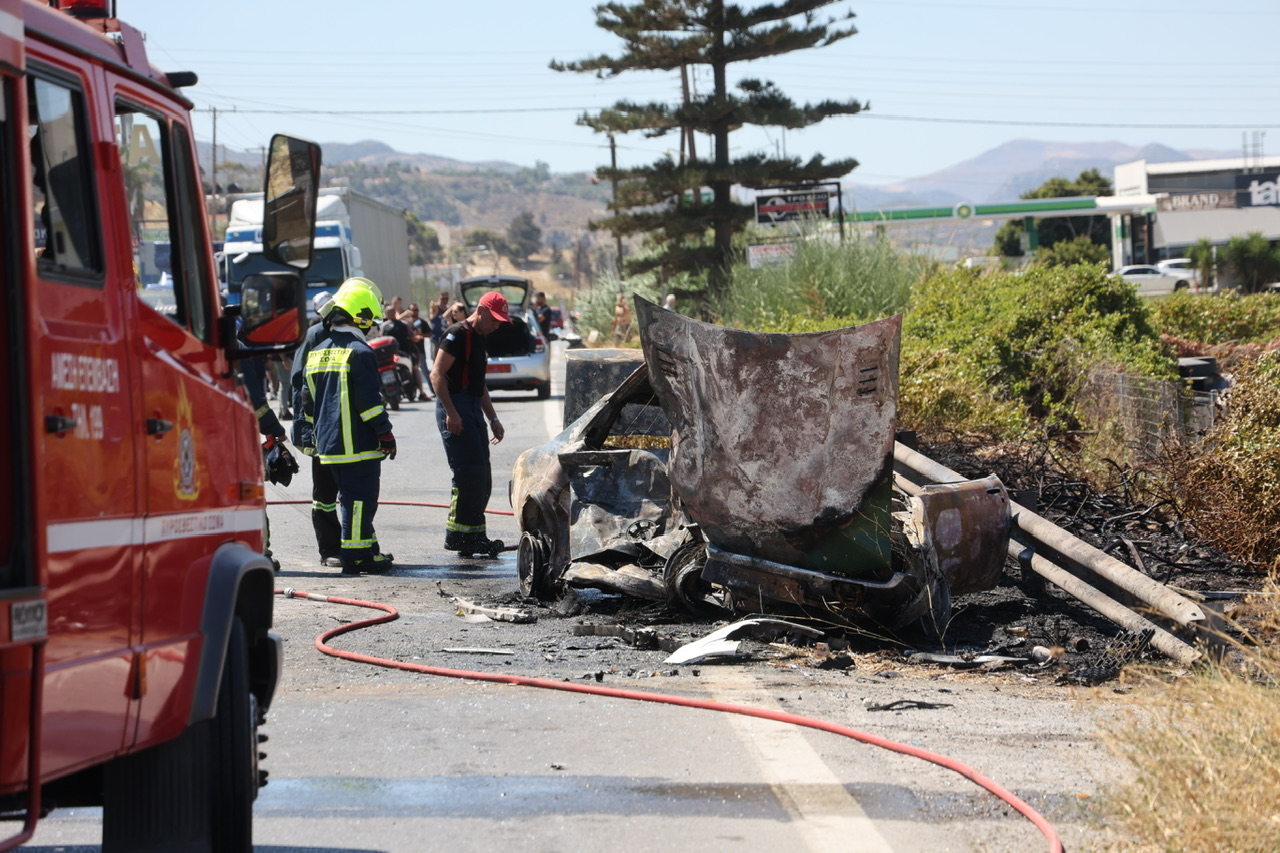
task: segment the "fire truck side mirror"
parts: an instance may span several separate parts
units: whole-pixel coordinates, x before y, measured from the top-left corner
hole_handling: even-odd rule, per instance
[[[268,259],[304,271],[311,265],[321,162],[321,148],[315,143],[280,134],[271,137],[264,187],[263,252]]]
[[[242,346],[234,352],[233,356],[245,357],[289,350],[296,346],[305,332],[304,324],[306,316],[303,304],[305,285],[300,275],[289,270],[248,275],[244,280],[241,293],[239,339]]]

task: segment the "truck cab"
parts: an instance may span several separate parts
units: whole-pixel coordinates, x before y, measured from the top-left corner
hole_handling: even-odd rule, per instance
[[[341,197],[321,193],[317,203],[313,261],[306,273],[307,303],[322,291],[335,292],[347,278],[365,275],[360,248],[353,241],[351,222]],[[273,262],[263,254],[263,203],[261,194],[255,193],[235,200],[231,205],[230,218],[221,252],[218,256],[227,305],[240,304],[243,281],[250,276],[283,269],[281,265]]]
[[[0,0],[0,277],[4,285],[0,317],[0,391],[11,404],[0,422],[0,804],[0,816],[23,820],[19,831],[0,841],[0,851],[28,840],[43,809],[67,805],[104,806],[104,850],[208,849],[250,851],[252,803],[260,781],[256,732],[271,702],[281,665],[281,642],[271,631],[274,570],[262,553],[265,516],[263,458],[255,420],[235,377],[249,340],[264,352],[289,351],[303,333],[302,280],[298,272],[310,262],[319,148],[284,136],[272,139],[264,230],[269,254],[287,263],[283,271],[247,280],[238,319],[221,308],[188,102],[179,87],[195,83],[194,73],[161,71],[150,63],[141,33],[92,0]],[[167,249],[168,298],[159,300],[145,279],[159,245]]]

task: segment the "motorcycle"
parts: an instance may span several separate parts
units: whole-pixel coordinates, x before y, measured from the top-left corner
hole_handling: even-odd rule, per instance
[[[418,388],[413,376],[413,364],[411,358],[400,350],[399,344],[393,336],[383,336],[370,339],[367,344],[374,350],[377,360],[382,396],[387,406],[393,411],[398,411],[402,397],[411,402],[417,398]]]

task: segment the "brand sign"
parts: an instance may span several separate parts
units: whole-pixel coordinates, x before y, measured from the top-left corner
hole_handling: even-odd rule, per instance
[[[1195,193],[1174,194],[1157,199],[1157,210],[1171,212],[1204,210],[1222,208],[1234,208],[1236,204],[1236,195],[1228,192],[1204,192]]]
[[[756,220],[758,224],[769,224],[815,217],[828,218],[830,214],[830,191],[800,191],[764,196],[758,196],[756,200]]]
[[[1270,173],[1266,174],[1254,174],[1236,175],[1236,203],[1238,207],[1267,206],[1275,206],[1280,205],[1280,173]]]

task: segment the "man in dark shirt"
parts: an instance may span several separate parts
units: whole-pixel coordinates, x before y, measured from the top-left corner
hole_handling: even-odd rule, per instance
[[[534,305],[533,310],[543,337],[549,342],[552,338],[551,330],[552,328],[552,310],[547,303],[545,292],[539,291],[534,294]]]
[[[418,372],[418,350],[412,339],[412,332],[408,324],[401,319],[394,302],[384,308],[385,319],[381,326],[381,334],[395,338],[400,352],[410,358],[413,362],[412,375],[419,392],[419,398],[427,402],[432,398],[425,389]]]
[[[426,346],[431,337],[431,327],[429,322],[421,317],[417,303],[410,303],[407,310],[401,319],[408,324],[416,354],[416,364],[421,377],[429,382],[430,365],[428,360]],[[433,399],[429,394],[423,398],[428,402]]]
[[[445,549],[459,552],[464,558],[476,554],[494,555],[503,547],[500,541],[487,539],[484,513],[493,488],[488,446],[504,439],[505,431],[495,412],[486,384],[487,351],[485,336],[509,320],[507,300],[499,293],[491,291],[482,296],[474,312],[464,320],[448,327],[432,368],[431,377],[437,400],[436,415],[446,454],[453,476],[450,514],[446,526]]]

